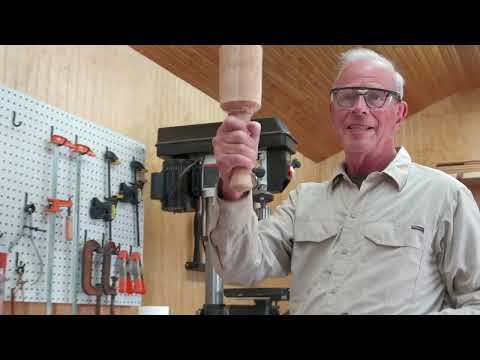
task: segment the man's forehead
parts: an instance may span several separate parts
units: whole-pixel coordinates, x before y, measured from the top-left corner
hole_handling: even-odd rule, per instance
[[[360,60],[348,65],[342,72],[335,85],[337,86],[363,86],[370,87],[393,88],[395,85],[394,74],[391,68],[385,64],[373,61],[360,61]]]

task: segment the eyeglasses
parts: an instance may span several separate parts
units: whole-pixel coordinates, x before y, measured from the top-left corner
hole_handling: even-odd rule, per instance
[[[398,101],[402,101],[400,94],[397,92],[389,90],[376,88],[356,87],[347,87],[343,88],[335,88],[331,90],[331,98],[334,104],[342,108],[353,108],[357,102],[359,96],[363,96],[364,99],[368,107],[372,109],[378,109],[383,107],[388,99],[394,98]]]

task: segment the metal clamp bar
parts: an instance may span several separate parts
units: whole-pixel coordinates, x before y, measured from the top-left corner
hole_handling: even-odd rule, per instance
[[[52,285],[53,265],[53,261],[55,238],[55,223],[56,213],[47,213],[48,215],[49,228],[48,233],[47,267],[46,276],[46,315],[52,315],[53,311],[52,300]],[[57,189],[58,181],[57,177],[58,173],[58,159],[59,159],[57,146],[52,144],[51,148],[52,152],[52,166],[51,189],[51,197],[56,200],[57,193]]]

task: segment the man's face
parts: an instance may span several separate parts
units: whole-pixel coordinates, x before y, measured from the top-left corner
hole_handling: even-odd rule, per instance
[[[345,152],[354,153],[374,154],[379,152],[388,151],[394,147],[394,135],[407,114],[407,104],[403,101],[398,101],[392,98],[387,98],[382,108],[369,108],[363,96],[358,96],[353,106],[348,108],[343,108],[334,103],[330,104],[333,125],[339,138],[343,145]],[[353,87],[379,88],[398,92],[395,83],[393,72],[383,65],[370,61],[357,61],[346,67],[335,84],[335,88]]]

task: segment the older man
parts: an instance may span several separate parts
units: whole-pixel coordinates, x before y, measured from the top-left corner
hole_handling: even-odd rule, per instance
[[[395,148],[394,135],[408,114],[408,105],[403,99],[404,80],[390,61],[370,50],[361,48],[342,53],[339,74],[331,91],[331,121],[344,148],[345,159],[329,182],[301,184],[269,219],[259,222],[253,209],[251,194],[236,193],[229,186],[231,172],[234,167],[253,168],[256,161],[260,129],[257,122],[245,123],[231,116],[219,128],[213,144],[220,175],[218,198],[213,202],[210,235],[216,253],[215,268],[226,282],[252,285],[268,277],[292,274],[290,308],[292,314],[480,314],[480,214],[471,192],[457,180],[439,171],[414,163],[404,147]]]

